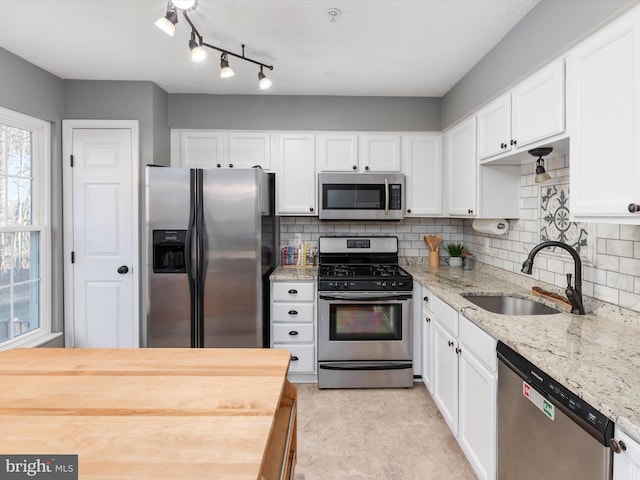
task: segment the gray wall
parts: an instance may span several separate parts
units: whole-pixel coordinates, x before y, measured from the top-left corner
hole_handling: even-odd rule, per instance
[[[524,77],[536,68],[546,63],[552,58],[562,53],[595,28],[614,15],[639,2],[626,0],[541,0],[539,4],[533,9],[464,77],[442,98],[442,130],[459,120]]]
[[[350,130],[373,131],[440,131],[440,98],[400,97],[350,97],[328,96],[265,96],[231,95],[177,94],[169,94],[169,128],[281,130]]]
[[[51,307],[52,323],[52,331],[62,331],[63,314],[62,287],[63,283],[62,244],[62,190],[58,187],[62,184],[61,155],[61,120],[63,116],[63,81],[59,78],[7,51],[0,47],[0,106],[51,122],[52,147],[51,160],[52,190],[51,194],[52,222],[52,303]],[[62,338],[48,346],[62,346]]]

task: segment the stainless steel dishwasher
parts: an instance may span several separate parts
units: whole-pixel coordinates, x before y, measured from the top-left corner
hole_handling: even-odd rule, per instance
[[[614,431],[614,423],[600,412],[501,342],[498,342],[498,480],[543,480],[553,479],[571,480],[612,479],[612,452],[609,445]]]

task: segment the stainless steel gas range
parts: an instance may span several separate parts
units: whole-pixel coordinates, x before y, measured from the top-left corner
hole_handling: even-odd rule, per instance
[[[320,237],[319,242],[318,304],[318,388],[358,388],[413,387],[411,318],[413,281],[410,274],[398,266],[398,237]]]

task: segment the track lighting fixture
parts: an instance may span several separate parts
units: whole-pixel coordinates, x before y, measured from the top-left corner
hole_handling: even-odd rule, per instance
[[[270,88],[272,85],[272,81],[267,77],[266,76],[263,71],[263,67],[261,65],[260,70],[260,71],[258,75],[259,83],[259,87],[262,91],[263,90]]]
[[[529,154],[535,157],[537,156],[538,158],[536,162],[536,174],[534,182],[537,183],[542,183],[552,179],[549,173],[547,173],[544,167],[544,161],[542,157],[548,155],[553,151],[553,147],[540,147],[528,151]]]
[[[174,6],[170,0],[167,5],[167,10],[165,16],[158,19],[154,24],[164,32],[172,37],[175,35],[175,26],[178,22],[178,17]]]
[[[235,76],[235,72],[234,71],[229,65],[227,53],[222,53],[221,55],[220,68],[220,78],[229,78]]]
[[[191,11],[195,9],[197,5],[197,0],[168,0],[166,15],[155,22],[156,26],[169,35],[173,37],[175,34],[175,26],[178,22],[178,9],[180,11],[192,30],[189,45],[192,61],[197,62],[203,61],[208,56],[205,47],[213,49],[221,52],[220,69],[220,78],[229,78],[235,76],[235,73],[230,66],[228,57],[231,56],[257,65],[261,68],[258,74],[259,87],[262,91],[272,86],[272,82],[264,73],[263,68],[273,70],[273,66],[271,66],[245,56],[245,44],[242,45],[242,53],[238,54],[211,44],[204,42],[202,36],[188,15],[187,11]]]
[[[192,30],[191,34],[191,38],[189,42],[189,47],[191,51],[191,58],[193,62],[200,62],[207,58],[207,52],[202,46],[202,38],[198,35],[199,43],[196,43],[196,33]]]

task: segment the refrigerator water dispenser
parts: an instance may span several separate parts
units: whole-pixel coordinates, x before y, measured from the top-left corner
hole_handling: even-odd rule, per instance
[[[185,248],[186,230],[153,230],[153,273],[186,273],[185,256]]]

